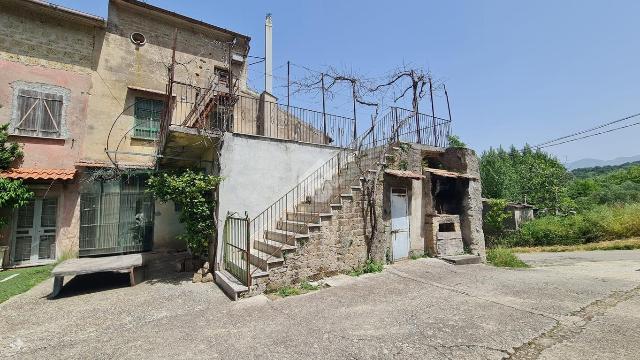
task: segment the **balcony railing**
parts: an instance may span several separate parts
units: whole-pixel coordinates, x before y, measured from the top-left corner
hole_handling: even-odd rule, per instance
[[[271,101],[263,95],[259,97],[254,97],[242,95],[230,95],[224,90],[218,90],[214,87],[204,88],[178,82],[174,82],[173,88],[174,104],[171,116],[171,125],[179,125],[200,128],[205,130],[264,136],[272,138],[293,140],[302,142],[344,147],[352,143],[353,139],[354,120],[346,117],[281,104]]]

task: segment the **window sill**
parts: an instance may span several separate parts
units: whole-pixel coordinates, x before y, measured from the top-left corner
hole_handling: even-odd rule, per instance
[[[51,140],[63,142],[69,139],[66,137],[52,137],[40,136],[21,134],[12,133],[8,136],[25,138],[36,139]]]
[[[159,139],[157,137],[153,138],[149,138],[140,136],[131,136],[131,139],[135,141],[155,142]]]

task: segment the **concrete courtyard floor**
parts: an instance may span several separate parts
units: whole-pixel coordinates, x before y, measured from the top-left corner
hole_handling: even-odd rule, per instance
[[[38,359],[123,358],[147,359],[170,358],[368,359],[375,358],[474,359],[638,359],[640,351],[640,251],[609,251],[584,253],[524,254],[520,257],[535,267],[521,270],[501,269],[483,265],[453,266],[434,259],[407,261],[388,266],[384,272],[355,278],[341,276],[331,279],[332,286],[309,294],[272,301],[263,296],[232,302],[213,284],[191,284],[184,276],[150,281],[131,288],[125,279],[75,278],[64,288],[61,298],[50,300],[46,298],[52,287],[51,280],[0,305],[0,358]]]

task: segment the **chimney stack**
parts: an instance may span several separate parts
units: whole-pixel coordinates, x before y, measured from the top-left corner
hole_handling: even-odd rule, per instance
[[[272,64],[272,19],[270,12],[266,17],[265,24],[265,87],[265,91],[273,95],[273,87],[272,83],[273,77],[272,70],[273,72]]]

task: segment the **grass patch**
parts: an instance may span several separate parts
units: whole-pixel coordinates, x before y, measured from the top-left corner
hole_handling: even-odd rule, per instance
[[[279,288],[276,292],[277,295],[284,298],[285,297],[300,295],[301,294],[300,289],[292,286],[286,286]]]
[[[364,274],[371,273],[377,273],[382,271],[384,267],[384,263],[375,261],[370,259],[363,264],[352,270],[348,275],[355,276],[360,276]]]
[[[46,265],[48,266],[43,266],[10,270],[0,272],[0,281],[18,273],[18,275],[4,282],[0,282],[0,304],[13,296],[23,293],[50,277],[54,265]]]
[[[606,241],[601,242],[575,245],[564,245],[566,246],[559,245],[551,246],[529,247],[517,247],[510,249],[516,253],[549,252],[561,252],[584,251],[607,250],[629,250],[640,249],[640,238],[633,238],[633,239]]]
[[[529,266],[521,260],[513,253],[512,249],[502,248],[487,249],[487,262],[497,267],[520,268],[528,268]]]
[[[320,287],[320,286],[309,283],[308,281],[303,281],[299,286],[301,290],[309,292],[310,291],[314,291],[319,289]]]
[[[307,281],[303,281],[303,282],[297,285],[290,285],[282,287],[269,292],[272,294],[282,298],[300,295],[308,293],[314,291],[318,290],[322,287],[319,285],[314,285]]]

